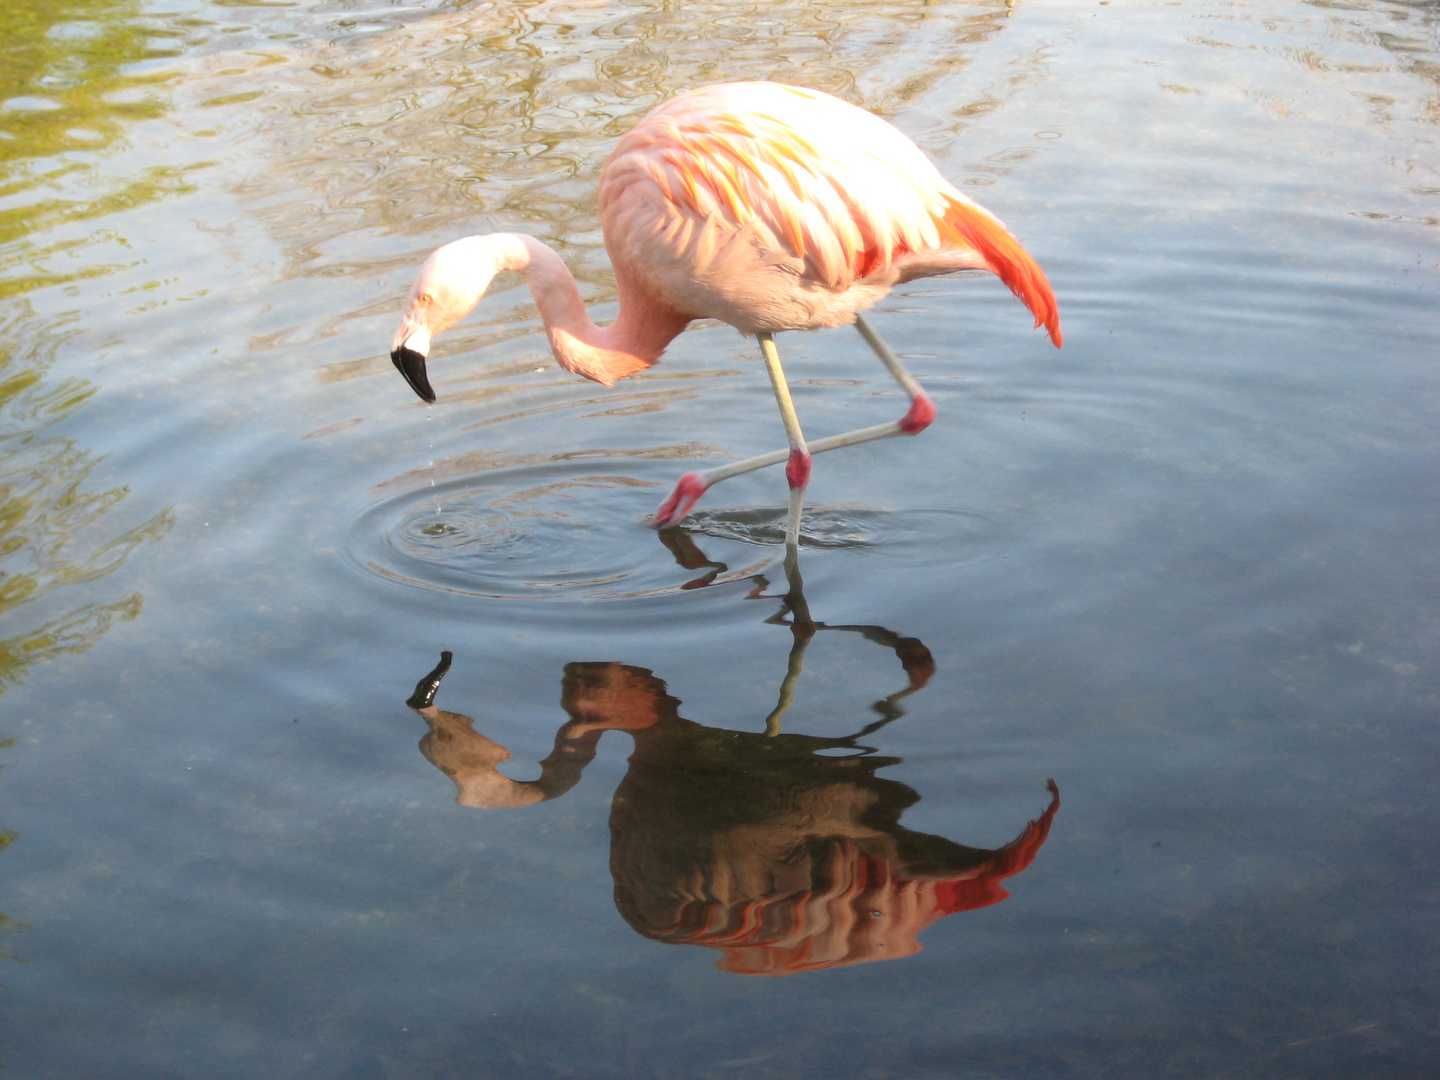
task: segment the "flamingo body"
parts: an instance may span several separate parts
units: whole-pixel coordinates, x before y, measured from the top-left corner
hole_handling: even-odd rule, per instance
[[[623,308],[627,288],[647,294],[683,316],[719,319],[746,333],[825,328],[848,323],[900,281],[968,269],[990,270],[1003,278],[1060,343],[1055,299],[1041,271],[997,219],[953,188],[914,144],[885,120],[819,91],[754,81],[701,88],[673,98],[653,110],[622,138],[601,171],[600,202],[606,245],[620,279]]]

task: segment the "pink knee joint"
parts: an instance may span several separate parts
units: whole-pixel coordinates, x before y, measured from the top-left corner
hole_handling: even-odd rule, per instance
[[[922,431],[932,423],[936,416],[936,410],[932,401],[925,394],[919,394],[912,401],[911,408],[899,422],[900,429],[903,433],[913,435]]]
[[[786,467],[786,477],[791,489],[804,488],[808,483],[811,473],[812,458],[808,451],[797,449],[792,449]]]

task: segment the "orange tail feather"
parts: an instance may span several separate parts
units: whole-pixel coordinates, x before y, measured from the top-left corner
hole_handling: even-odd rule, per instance
[[[984,258],[989,267],[1034,314],[1036,327],[1044,325],[1056,347],[1061,347],[1062,339],[1056,300],[1045,274],[1025,249],[1006,229],[1000,221],[981,208],[964,202],[952,201],[944,216],[944,223],[956,233],[965,245],[972,248]]]

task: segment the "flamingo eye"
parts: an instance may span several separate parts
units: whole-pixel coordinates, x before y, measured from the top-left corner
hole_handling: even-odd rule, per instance
[[[434,303],[432,295],[428,293],[423,293],[418,297],[418,302],[422,305],[428,306]]]

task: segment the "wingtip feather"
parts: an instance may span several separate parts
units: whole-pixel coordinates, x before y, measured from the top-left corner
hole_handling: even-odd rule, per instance
[[[974,204],[952,200],[944,215],[944,223],[955,231],[964,242],[982,256],[988,266],[1033,313],[1036,327],[1045,327],[1052,342],[1058,348],[1062,346],[1063,337],[1060,326],[1057,303],[1047,277],[1037,263],[997,218]]]

